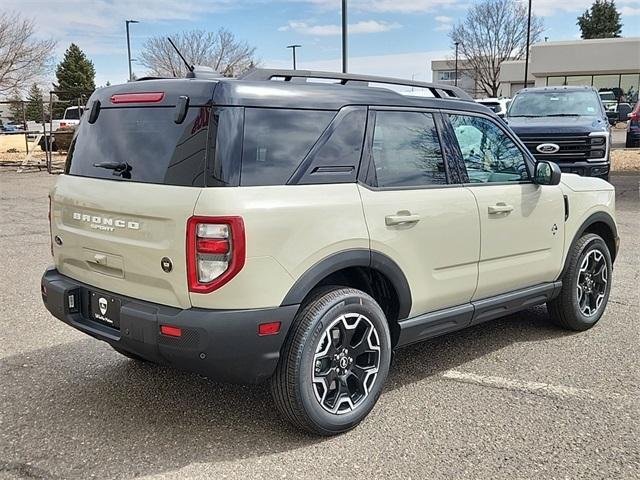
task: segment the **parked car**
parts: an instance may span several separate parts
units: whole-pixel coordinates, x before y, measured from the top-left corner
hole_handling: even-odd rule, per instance
[[[590,87],[564,87],[535,87],[521,90],[515,95],[506,118],[510,127],[521,139],[536,159],[556,162],[563,172],[575,173],[586,176],[595,176],[608,180],[610,165],[610,127],[605,110],[596,91]]]
[[[65,170],[50,193],[51,247],[54,265],[42,275],[42,302],[54,316],[78,330],[103,341],[127,357],[193,370],[220,381],[247,382],[269,381],[276,408],[294,425],[319,435],[333,435],[353,428],[373,409],[385,383],[394,349],[546,302],[551,320],[568,330],[589,330],[602,317],[608,300],[618,243],[614,209],[615,191],[606,181],[562,174],[555,163],[536,159],[502,120],[455,87],[385,78],[320,72],[253,70],[242,78],[145,80],[99,89],[92,96],[71,147]],[[430,89],[432,98],[405,96],[383,86],[397,84]],[[337,83],[318,83],[316,79],[334,79]]]
[[[27,122],[27,129],[30,134],[33,135],[46,132],[46,140],[44,135],[39,141],[39,145],[43,151],[47,148],[46,142],[48,138],[51,143],[51,147],[52,151],[58,151],[58,146],[55,140],[55,134],[52,138],[51,132],[59,131],[64,134],[66,132],[71,128],[77,127],[84,112],[84,106],[72,106],[65,109],[62,119],[54,119],[48,122],[43,125],[42,122],[34,121]]]
[[[626,148],[635,148],[640,147],[640,101],[638,101],[635,106],[632,112],[628,115],[628,120],[626,138]]]
[[[2,125],[2,131],[6,133],[10,133],[23,132],[25,127],[21,124],[13,122],[7,122]]]
[[[511,98],[486,98],[477,100],[475,101],[489,108],[495,112],[499,117],[505,117],[509,106],[511,102]]]

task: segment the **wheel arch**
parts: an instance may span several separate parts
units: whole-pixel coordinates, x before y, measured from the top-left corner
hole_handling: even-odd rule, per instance
[[[400,267],[389,257],[379,252],[366,249],[351,249],[330,255],[315,264],[299,277],[287,294],[281,304],[282,306],[298,304],[302,304],[310,293],[317,287],[325,285],[333,285],[348,286],[362,290],[369,294],[380,304],[388,318],[392,339],[392,345],[398,339],[399,333],[398,321],[407,318],[411,309],[412,299],[409,284]]]
[[[618,237],[617,228],[614,219],[607,212],[596,212],[588,217],[581,225],[576,232],[573,238],[564,260],[564,265],[561,273],[560,278],[564,277],[568,267],[567,260],[571,251],[580,238],[586,233],[593,233],[599,235],[605,242],[610,252],[612,263],[615,259],[618,252]]]

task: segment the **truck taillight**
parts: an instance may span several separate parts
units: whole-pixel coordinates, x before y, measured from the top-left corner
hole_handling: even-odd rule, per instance
[[[50,242],[50,251],[52,256],[54,255],[53,246],[52,228],[51,224],[52,210],[52,201],[50,193],[48,196],[48,220],[49,224]]]
[[[189,291],[196,293],[208,293],[215,290],[228,282],[243,268],[245,260],[245,239],[244,224],[241,217],[191,217],[187,223],[186,249],[187,257],[187,271]]]

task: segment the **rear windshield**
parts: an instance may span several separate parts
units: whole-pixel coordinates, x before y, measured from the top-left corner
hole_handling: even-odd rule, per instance
[[[531,92],[522,92],[517,95],[512,102],[508,115],[511,117],[536,117],[559,116],[593,116],[598,115],[601,111],[600,100],[594,91],[584,90],[586,91],[553,91]]]
[[[75,108],[71,108],[66,110],[64,115],[64,119],[71,120],[79,120],[81,115],[82,115],[83,111],[82,109]]]
[[[91,124],[83,120],[67,157],[67,174],[116,180],[188,186],[203,186],[210,108],[191,107],[181,125],[174,122],[175,107],[158,107],[136,108],[102,108],[95,123]]]

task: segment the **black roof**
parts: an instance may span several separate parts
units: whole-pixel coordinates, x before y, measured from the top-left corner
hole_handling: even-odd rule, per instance
[[[111,106],[110,97],[115,94],[135,92],[165,92],[165,97],[156,106],[174,105],[179,96],[189,96],[191,105],[206,105],[212,98],[215,105],[337,110],[348,105],[361,105],[445,109],[487,112],[487,108],[474,102],[469,95],[457,87],[376,76],[293,70],[273,70],[255,69],[241,78],[208,78],[152,79],[127,83],[98,89],[92,97],[101,101],[103,107]],[[389,86],[406,86],[415,87],[431,96],[422,96],[400,93]]]

